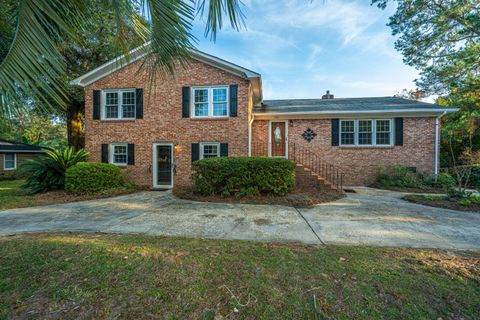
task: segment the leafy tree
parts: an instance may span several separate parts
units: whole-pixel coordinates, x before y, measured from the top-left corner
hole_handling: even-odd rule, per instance
[[[400,35],[395,44],[396,49],[402,52],[405,63],[420,70],[421,78],[416,81],[419,88],[427,93],[440,94],[448,94],[452,88],[461,88],[480,76],[480,1],[476,0],[397,0],[398,6],[395,14],[391,17],[388,24],[391,28],[393,35]],[[389,0],[373,0],[372,3],[384,8]]]
[[[480,148],[480,132],[479,128],[480,118],[480,0],[396,0],[398,6],[396,12],[390,19],[388,24],[391,28],[393,34],[400,36],[394,45],[403,55],[405,63],[420,70],[421,78],[416,80],[417,86],[427,94],[441,95],[436,103],[446,106],[460,107],[461,111],[455,114],[448,114],[442,118],[441,161],[442,166],[455,166],[455,159],[462,159],[462,154],[471,153]],[[384,9],[390,0],[373,0],[371,4],[375,4]]]
[[[68,87],[68,80],[73,78],[121,53],[127,54],[132,46],[151,40],[151,54],[143,67],[148,68],[151,75],[160,70],[172,72],[176,67],[187,64],[190,57],[190,49],[194,47],[196,40],[191,31],[193,21],[196,16],[207,16],[205,34],[214,38],[226,16],[234,28],[238,29],[243,21],[239,0],[196,0],[190,1],[174,0],[3,0],[0,6],[0,86],[0,118],[14,118],[23,112],[30,112],[33,108],[46,114],[66,116],[69,130],[70,144],[81,146],[83,103],[82,93]]]

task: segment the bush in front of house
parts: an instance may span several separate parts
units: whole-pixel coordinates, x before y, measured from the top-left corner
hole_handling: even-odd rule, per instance
[[[52,190],[63,189],[65,181],[65,173],[67,169],[76,164],[87,160],[89,153],[82,149],[75,152],[72,148],[67,148],[65,149],[54,149],[46,151],[44,156],[37,159],[28,159],[20,166],[20,174],[25,177],[26,181],[22,188],[29,193],[37,193]]]
[[[124,177],[121,175],[120,168],[112,164],[93,162],[81,162],[67,169],[65,179],[65,189],[67,192],[81,195],[88,194],[96,194],[107,193],[113,190],[125,187],[126,185]]]
[[[194,191],[204,195],[211,195],[218,194],[224,196],[234,195],[240,197],[257,195],[261,193],[270,193],[278,195],[285,195],[294,189],[295,183],[295,165],[287,159],[281,158],[251,157],[219,157],[200,160],[193,162],[193,171],[192,178],[194,182]]]
[[[412,171],[410,168],[402,166],[397,166],[387,169],[381,167],[376,177],[375,186],[384,187],[416,188],[419,189],[441,189],[448,191],[455,187],[455,179],[449,174],[445,173],[441,173],[436,176],[427,174],[423,172],[417,173]]]

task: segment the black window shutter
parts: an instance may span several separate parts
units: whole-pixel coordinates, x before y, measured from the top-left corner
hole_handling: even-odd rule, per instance
[[[339,127],[339,119],[331,119],[331,145],[334,146],[338,146],[339,144],[339,132],[340,134]]]
[[[220,156],[223,157],[228,157],[228,143],[221,143],[220,146]]]
[[[108,151],[109,147],[108,144],[102,144],[101,147],[101,162],[105,163],[109,163],[109,155]]]
[[[93,120],[99,120],[100,118],[100,103],[101,91],[99,90],[93,90]]]
[[[183,118],[187,118],[190,117],[190,87],[182,87],[182,116]]]
[[[142,88],[138,88],[135,90],[136,96],[136,119],[143,119],[143,113],[144,97],[143,90]]]
[[[237,116],[238,110],[238,85],[230,85],[229,91],[230,97],[229,96],[230,102],[230,116],[235,117]]]
[[[394,121],[395,136],[394,137],[396,146],[402,146],[403,144],[403,118],[395,118]]]
[[[191,147],[192,157],[192,162],[198,160],[199,160],[199,143],[192,143]]]
[[[127,153],[127,164],[130,165],[134,165],[135,163],[135,145],[133,144],[128,144]]]

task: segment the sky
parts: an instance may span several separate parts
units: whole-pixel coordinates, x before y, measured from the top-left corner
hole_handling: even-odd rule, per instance
[[[204,22],[200,17],[195,20],[193,31],[198,40],[198,49],[262,74],[264,99],[320,98],[328,89],[338,98],[347,97],[391,96],[405,88],[414,89],[413,79],[418,78],[418,71],[402,63],[402,55],[394,49],[395,38],[387,25],[388,19],[395,11],[395,4],[391,2],[385,11],[371,5],[369,0],[350,1],[345,0],[243,0],[243,12],[245,16],[245,27],[238,31],[226,26],[217,34],[216,43],[204,37]]]

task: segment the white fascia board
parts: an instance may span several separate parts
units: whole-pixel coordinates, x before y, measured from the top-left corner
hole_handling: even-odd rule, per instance
[[[370,116],[375,115],[377,116],[397,114],[399,116],[411,117],[428,116],[437,116],[444,113],[451,112],[455,112],[459,110],[458,108],[438,109],[426,109],[402,110],[403,109],[390,110],[378,110],[356,111],[321,111],[299,112],[268,113],[254,113],[256,120],[262,120],[275,118],[290,119],[299,119],[305,118],[307,119],[320,118],[343,117],[341,118],[364,116]]]

